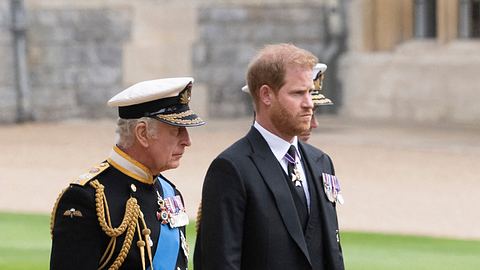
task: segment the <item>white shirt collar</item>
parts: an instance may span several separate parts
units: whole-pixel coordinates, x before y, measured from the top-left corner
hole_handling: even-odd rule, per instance
[[[297,159],[301,158],[298,148],[298,140],[297,136],[294,137],[292,143],[286,141],[274,134],[264,128],[256,121],[255,121],[253,126],[258,130],[267,143],[272,152],[278,161],[281,162],[290,147],[290,145],[294,145],[296,147],[296,151]]]

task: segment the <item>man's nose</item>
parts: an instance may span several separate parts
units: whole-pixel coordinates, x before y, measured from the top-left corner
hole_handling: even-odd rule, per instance
[[[312,108],[312,110],[314,106],[311,93],[309,91],[305,96],[304,102],[304,106],[308,108]]]
[[[191,144],[191,142],[188,131],[186,127],[182,127],[180,131],[181,133],[181,144],[185,146],[190,146]]]

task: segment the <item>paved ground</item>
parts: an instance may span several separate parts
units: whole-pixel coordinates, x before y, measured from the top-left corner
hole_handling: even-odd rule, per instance
[[[313,136],[311,143],[329,153],[334,161],[338,177],[341,181],[346,203],[339,207],[339,218],[342,229],[370,231],[393,232],[480,239],[480,143],[480,127],[439,126],[435,127],[398,125],[382,123],[355,123],[342,118],[321,118],[321,127]],[[72,179],[86,171],[90,166],[104,159],[109,152],[114,139],[114,121],[107,120],[94,122],[74,121],[59,123],[0,126],[0,146],[4,154],[0,156],[0,210],[49,213],[59,191]],[[212,121],[205,127],[191,129],[193,144],[184,157],[178,170],[166,173],[180,188],[185,196],[190,216],[194,218],[196,208],[200,199],[200,191],[203,177],[210,162],[219,152],[249,130],[250,118],[231,121]]]

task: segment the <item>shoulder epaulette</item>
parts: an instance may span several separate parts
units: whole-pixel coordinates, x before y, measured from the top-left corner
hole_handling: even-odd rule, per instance
[[[91,168],[90,168],[88,172],[81,175],[75,180],[70,184],[72,184],[76,185],[83,186],[91,180],[100,174],[107,169],[110,165],[106,162],[103,162]],[[60,200],[67,189],[64,189],[59,195],[54,205],[51,216],[50,225],[50,229],[52,238],[53,240],[53,229],[55,221],[55,217]]]
[[[89,171],[81,175],[70,184],[73,184],[83,186],[91,180],[100,174],[107,169],[110,165],[110,164],[106,162],[103,162],[89,169]]]

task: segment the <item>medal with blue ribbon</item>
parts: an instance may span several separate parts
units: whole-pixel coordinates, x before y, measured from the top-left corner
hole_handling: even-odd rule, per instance
[[[175,269],[176,264],[180,246],[180,233],[177,227],[172,227],[167,224],[168,218],[162,219],[165,212],[168,214],[167,209],[164,202],[158,193],[156,194],[159,196],[158,200],[160,216],[162,222],[159,237],[156,251],[153,260],[154,269],[159,270],[170,270]],[[157,177],[162,187],[164,198],[175,197],[175,192],[172,186],[166,181],[160,177]],[[157,211],[157,218],[159,216]]]

